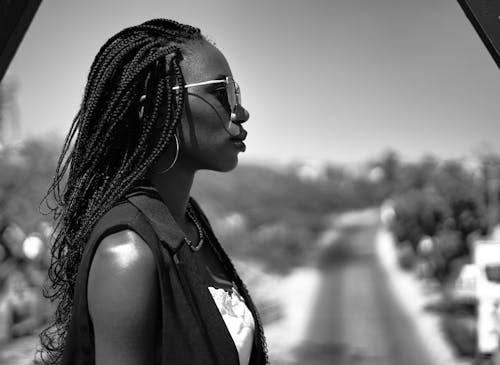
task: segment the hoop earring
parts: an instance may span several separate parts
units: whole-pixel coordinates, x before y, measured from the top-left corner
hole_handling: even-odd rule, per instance
[[[175,133],[174,136],[176,147],[176,151],[174,159],[172,163],[165,169],[159,172],[158,174],[162,174],[170,170],[175,164],[178,158],[179,154],[180,147],[179,146],[179,142],[177,137]]]

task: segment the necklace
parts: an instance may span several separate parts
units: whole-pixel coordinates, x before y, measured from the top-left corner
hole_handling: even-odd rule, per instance
[[[204,242],[204,233],[202,228],[190,206],[189,205],[186,211],[187,215],[196,227],[197,228],[198,236],[199,240],[197,245],[194,245],[192,241],[187,238],[187,235],[184,239],[185,241],[192,251],[199,251],[202,246]]]
[[[220,254],[218,247],[211,241],[210,234],[206,234],[202,227],[201,223],[197,219],[193,207],[189,204],[186,211],[188,216],[195,225],[198,231],[199,239],[198,245],[194,246],[190,240],[185,237],[186,242],[192,251],[198,251],[206,240],[219,261],[223,267],[225,271],[233,277],[231,281],[232,288],[230,293],[234,293],[238,295],[238,297],[244,301],[243,297],[240,294],[237,290],[237,286],[234,277],[235,270],[231,263],[229,266],[221,253]],[[225,257],[229,260],[229,258]]]

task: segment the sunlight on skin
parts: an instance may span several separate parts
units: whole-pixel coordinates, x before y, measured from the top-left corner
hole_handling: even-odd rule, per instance
[[[109,254],[113,255],[114,262],[122,268],[129,266],[139,258],[139,253],[137,249],[137,245],[133,242],[133,238],[130,236],[126,243],[120,244],[112,247],[108,249]]]

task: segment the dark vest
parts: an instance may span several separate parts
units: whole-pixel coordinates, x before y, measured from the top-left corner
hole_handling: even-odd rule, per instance
[[[65,347],[61,365],[95,365],[94,335],[87,302],[87,283],[91,262],[98,245],[105,236],[126,229],[133,230],[147,243],[153,253],[159,278],[162,307],[162,319],[161,344],[159,358],[159,365],[212,365],[218,364],[239,365],[239,360],[237,351],[230,334],[210,293],[201,278],[202,267],[184,240],[185,236],[154,189],[150,188],[140,188],[128,195],[125,200],[117,204],[101,218],[92,232],[81,261],[75,287],[72,315],[65,342]],[[228,267],[239,291],[250,308],[254,307],[248,291],[235,270],[231,262],[217,240],[206,217],[196,202],[191,198],[191,203],[201,221],[204,229]],[[254,342],[249,364],[256,365],[267,364],[266,347],[261,320],[257,312],[252,311],[255,321]]]

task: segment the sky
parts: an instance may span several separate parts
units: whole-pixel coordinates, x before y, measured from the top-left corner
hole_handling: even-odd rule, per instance
[[[338,163],[354,163],[375,158],[388,149],[395,149],[404,159],[415,160],[428,153],[443,158],[461,158],[488,151],[500,153],[500,72],[459,6],[456,0],[201,0],[166,1],[153,0],[44,0],[41,5],[11,64],[4,81],[18,83],[17,99],[20,127],[12,139],[66,134],[80,103],[90,66],[101,45],[119,30],[152,18],[167,17],[199,27],[224,53],[241,88],[243,105],[251,112],[246,127],[249,132],[247,150],[240,160],[249,161],[326,161]]]

